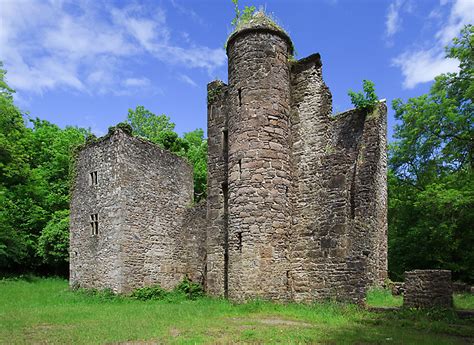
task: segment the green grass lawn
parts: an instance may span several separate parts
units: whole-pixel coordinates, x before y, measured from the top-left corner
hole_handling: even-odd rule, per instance
[[[403,296],[393,296],[389,290],[379,288],[375,288],[370,290],[367,296],[367,302],[369,306],[376,307],[401,307],[403,303]],[[456,309],[465,310],[474,310],[474,295],[467,293],[463,293],[461,294],[454,294],[453,299],[454,305]]]
[[[454,313],[437,311],[425,312],[410,310],[386,313],[372,313],[352,305],[329,303],[306,305],[291,304],[285,305],[257,301],[241,305],[235,305],[225,300],[202,298],[193,301],[182,298],[145,302],[128,298],[120,298],[103,295],[92,295],[68,290],[67,281],[58,279],[34,279],[30,281],[22,280],[0,280],[0,343],[8,344],[37,343],[59,344],[150,343],[177,343],[181,344],[208,343],[286,343],[361,344],[468,344],[474,342],[474,320],[459,320]]]

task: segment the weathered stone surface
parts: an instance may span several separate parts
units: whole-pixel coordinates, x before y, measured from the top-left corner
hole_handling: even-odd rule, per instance
[[[229,86],[212,82],[207,89],[225,88],[225,96],[208,102],[209,134],[209,195],[219,195],[208,200],[208,218],[215,226],[208,230],[208,246],[212,244],[209,235],[219,237],[221,255],[208,256],[208,289],[237,300],[259,297],[272,299],[304,301],[332,297],[361,302],[368,287],[382,283],[387,270],[386,215],[386,107],[382,102],[370,115],[357,109],[332,117],[331,94],[323,80],[320,55],[315,54],[294,63],[287,62],[292,48],[290,39],[278,29],[256,26],[234,33],[229,40],[227,51],[229,59]],[[218,126],[228,131],[227,142],[220,141]],[[219,212],[209,212],[217,199]],[[216,282],[221,282],[217,290],[210,287]],[[215,275],[224,274],[219,280]]]
[[[70,239],[70,285],[88,288],[110,288],[117,292],[126,292],[145,285],[159,284],[165,288],[172,288],[186,275],[203,281],[205,256],[201,248],[205,246],[205,209],[199,205],[201,211],[191,209],[193,188],[192,170],[187,162],[147,141],[130,136],[117,128],[111,135],[96,143],[89,145],[79,153],[76,164],[76,180],[71,202]],[[90,215],[98,214],[98,234],[92,234]],[[97,170],[97,184],[90,184],[90,174]]]
[[[78,177],[71,207],[71,283],[89,287],[110,287],[117,291],[125,291],[140,286],[159,282],[165,288],[172,287],[184,275],[204,283],[207,293],[239,301],[256,298],[290,301],[310,301],[326,298],[337,298],[362,303],[369,286],[381,284],[387,275],[386,105],[381,101],[373,111],[351,110],[333,117],[331,94],[323,80],[321,59],[318,53],[296,62],[290,62],[291,40],[283,31],[265,21],[255,26],[250,25],[232,34],[227,44],[229,84],[215,81],[208,85],[208,194],[207,204],[190,209],[192,186],[191,169],[185,162],[147,142],[118,133],[81,151],[78,162]],[[93,236],[87,231],[89,214],[99,214],[100,236]],[[85,179],[94,168],[108,183],[88,186]]]
[[[412,270],[414,271],[405,272],[405,283],[404,306],[408,307],[425,308],[437,307],[448,308],[453,308],[453,290],[451,278],[451,271],[447,270]]]

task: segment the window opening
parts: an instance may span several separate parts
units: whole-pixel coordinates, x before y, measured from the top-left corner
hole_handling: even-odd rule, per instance
[[[223,129],[222,132],[222,146],[224,158],[227,154],[228,148],[228,131],[227,129]]]
[[[97,185],[98,183],[97,171],[92,171],[94,172],[90,172],[90,177],[89,182],[90,180],[90,185]]]
[[[94,236],[98,235],[98,214],[91,214],[90,217],[91,232]]]
[[[238,90],[239,104],[239,106],[242,106],[242,90],[240,87]]]
[[[237,234],[238,240],[238,246],[239,252],[242,252],[242,232],[238,232]]]

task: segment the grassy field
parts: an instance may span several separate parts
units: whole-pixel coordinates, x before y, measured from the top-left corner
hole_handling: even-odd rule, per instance
[[[422,312],[413,310],[385,313],[372,313],[354,306],[331,303],[308,305],[281,305],[259,301],[238,306],[220,299],[201,298],[193,301],[178,297],[165,300],[144,302],[128,298],[112,297],[106,294],[90,295],[83,292],[72,292],[68,290],[67,281],[58,279],[36,279],[30,280],[0,280],[0,343],[9,344],[36,343],[47,344],[122,344],[167,343],[192,344],[199,343],[311,343],[334,344],[472,344],[474,340],[474,320],[459,320],[454,313],[438,311]],[[369,302],[375,305],[390,297],[379,292],[369,294]],[[473,303],[467,295],[463,303]],[[392,303],[402,303],[396,298]]]
[[[368,294],[367,298],[367,302],[369,306],[376,307],[401,307],[403,303],[403,296],[393,296],[389,290],[381,289],[372,289]],[[455,308],[461,310],[474,310],[474,295],[467,293],[462,294],[456,294],[453,296],[453,300]]]

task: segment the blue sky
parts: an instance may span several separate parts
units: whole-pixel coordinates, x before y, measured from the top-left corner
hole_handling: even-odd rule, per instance
[[[73,125],[91,128],[98,136],[106,133],[108,127],[126,119],[127,110],[141,104],[156,114],[167,114],[175,124],[178,133],[206,127],[206,84],[217,78],[227,82],[227,60],[223,46],[232,28],[230,22],[234,16],[232,0],[172,0],[122,1],[0,0],[0,58],[8,72],[6,81],[17,91],[15,103],[32,116],[48,120],[60,126]],[[261,6],[271,13],[289,33],[295,45],[298,59],[319,51],[323,61],[323,77],[333,93],[334,113],[351,107],[347,89],[360,90],[363,78],[374,81],[378,96],[391,102],[395,97],[405,99],[427,92],[435,74],[456,71],[458,62],[444,59],[443,47],[456,35],[464,24],[474,23],[474,0],[288,0],[248,1],[240,0],[240,6],[250,5]],[[392,109],[389,113],[389,132],[394,123]]]

